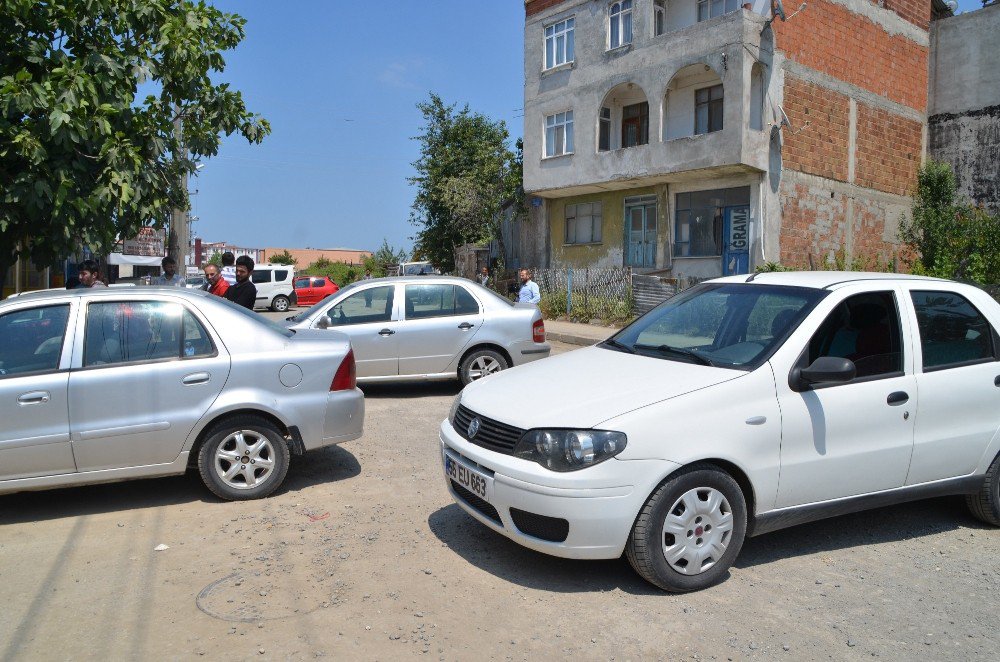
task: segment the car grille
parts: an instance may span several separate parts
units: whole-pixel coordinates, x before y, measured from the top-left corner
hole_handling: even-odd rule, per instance
[[[454,418],[453,426],[459,435],[472,443],[487,449],[506,454],[512,455],[515,445],[524,433],[524,430],[478,415],[461,404]],[[469,425],[474,418],[478,418],[480,422],[480,427],[475,437],[470,438],[468,434]]]
[[[470,506],[486,517],[492,520],[501,526],[503,525],[498,511],[490,504],[455,481],[451,480],[451,486],[457,495]]]
[[[560,543],[565,541],[568,536],[569,524],[567,520],[559,518],[555,518],[529,512],[514,508],[510,508],[510,515],[517,529],[526,534],[543,540]]]

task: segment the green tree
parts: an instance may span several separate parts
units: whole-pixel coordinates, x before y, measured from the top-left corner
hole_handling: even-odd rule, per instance
[[[55,3],[32,0],[0,0],[0,240],[0,286],[9,266],[21,255],[42,266],[54,263],[83,246],[106,252],[119,237],[134,236],[142,226],[164,227],[173,207],[188,208],[188,194],[181,175],[192,172],[198,160],[217,154],[222,135],[238,134],[257,144],[271,131],[267,121],[247,110],[240,92],[211,80],[211,74],[225,69],[223,52],[235,48],[244,38],[244,18],[189,0],[64,0]],[[139,99],[139,85],[151,92]]]
[[[930,161],[919,170],[917,189],[910,218],[901,224],[901,237],[914,254],[910,267],[915,273],[973,281],[985,284],[1000,283],[1000,215],[958,199],[955,177],[948,164]]]
[[[471,111],[467,105],[460,111],[455,111],[455,105],[447,106],[437,94],[430,93],[430,100],[417,105],[424,118],[423,133],[415,138],[421,143],[420,157],[413,164],[417,174],[408,181],[418,189],[411,207],[411,222],[421,228],[417,233],[414,252],[446,271],[454,270],[454,250],[463,244],[488,242],[498,236],[501,204],[515,194],[521,183],[520,169],[517,156],[508,148],[509,133],[503,120],[495,122],[484,115]]]
[[[297,261],[286,248],[280,253],[269,257],[267,261],[271,264],[290,265],[297,265]]]
[[[213,264],[221,269],[222,263],[221,257],[222,253],[216,249],[206,264]]]
[[[397,265],[405,261],[407,253],[404,249],[396,249],[390,245],[386,239],[383,239],[383,243],[377,251],[363,260],[363,266],[366,271],[370,271],[373,277],[382,277],[386,275],[388,266]]]

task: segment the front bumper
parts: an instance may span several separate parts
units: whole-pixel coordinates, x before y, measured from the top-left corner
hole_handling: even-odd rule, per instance
[[[487,500],[478,501],[467,491],[456,490],[452,478],[444,472],[446,486],[456,503],[480,522],[525,547],[554,556],[576,559],[613,559],[621,556],[636,516],[655,486],[679,466],[673,463],[659,460],[622,461],[613,459],[577,472],[559,473],[550,471],[533,462],[488,450],[472,444],[457,434],[446,419],[441,425],[440,435],[443,466],[447,457],[492,479]],[[543,539],[521,531],[511,513],[512,508],[533,515],[569,523],[565,539],[559,542]]]

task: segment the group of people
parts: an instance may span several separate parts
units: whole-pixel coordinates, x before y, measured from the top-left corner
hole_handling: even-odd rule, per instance
[[[217,296],[224,298],[253,311],[256,298],[256,287],[250,279],[255,266],[253,259],[248,256],[235,257],[233,253],[227,251],[221,255],[222,268],[210,263],[204,266],[206,282],[201,289]],[[100,278],[99,266],[96,261],[88,259],[78,264],[78,276],[67,281],[67,289],[101,287],[108,287]],[[174,258],[167,256],[161,261],[162,275],[153,278],[150,284],[155,285],[182,287],[186,286],[186,280],[177,273],[177,264]]]

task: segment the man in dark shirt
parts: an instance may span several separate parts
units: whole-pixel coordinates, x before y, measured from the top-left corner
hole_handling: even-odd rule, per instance
[[[225,294],[225,298],[233,302],[243,306],[252,311],[256,300],[256,295],[257,291],[255,286],[251,281],[251,277],[254,267],[254,261],[248,256],[244,255],[236,259],[235,270],[236,284],[229,287]]]

